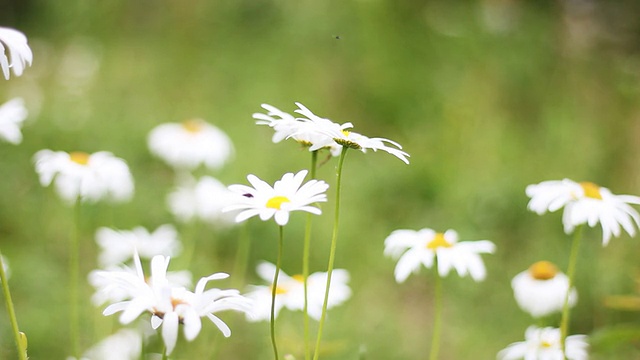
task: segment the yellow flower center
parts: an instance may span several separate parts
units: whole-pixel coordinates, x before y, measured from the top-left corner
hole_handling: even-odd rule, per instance
[[[277,209],[275,210],[280,210],[283,203],[287,203],[291,201],[287,197],[283,196],[275,196],[268,200],[266,206],[268,208]]]
[[[438,247],[442,247],[447,248],[452,247],[452,244],[447,241],[444,237],[444,233],[436,233],[433,240],[432,240],[427,244],[427,248],[430,249],[434,250],[438,248]]]
[[[276,294],[279,295],[285,294],[289,292],[290,288],[286,286],[280,285],[279,284],[276,288]],[[292,279],[300,283],[304,283],[304,278],[302,275],[298,274],[296,275],[291,276]],[[270,288],[273,289],[273,287]]]
[[[350,134],[350,131],[346,130],[341,130],[341,131],[347,138]]]
[[[554,345],[551,343],[546,341],[542,341],[540,345],[543,348],[550,348]]]
[[[171,298],[171,303],[174,310],[178,305],[183,304],[187,304],[183,300],[174,298]]]
[[[537,280],[549,280],[555,277],[558,272],[557,267],[553,263],[546,261],[538,261],[529,267],[528,271],[533,278]]]
[[[192,120],[187,120],[182,122],[182,125],[185,130],[191,133],[197,133],[201,131],[203,127],[203,123],[201,120],[195,119],[190,119]]]
[[[600,187],[597,185],[591,182],[581,182],[579,183],[583,190],[584,194],[586,197],[595,199],[602,200],[602,197],[600,191]]]
[[[82,152],[71,152],[70,154],[69,152],[70,160],[78,164],[82,165],[86,165],[88,164],[90,155],[88,153]]]
[[[293,279],[300,283],[303,283],[304,282],[304,278],[303,275],[299,274],[295,274],[297,275],[293,275],[292,278]]]

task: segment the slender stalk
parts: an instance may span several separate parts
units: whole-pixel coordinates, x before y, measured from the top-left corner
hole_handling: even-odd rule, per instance
[[[582,226],[578,226],[574,231],[574,235],[571,248],[567,273],[569,283],[563,306],[560,329],[561,333],[561,344],[564,354],[566,349],[565,346],[566,338],[568,334],[568,330],[570,314],[570,307],[569,302],[571,290],[573,288],[575,271],[578,255],[582,232]],[[564,356],[566,359],[566,354]]]
[[[310,248],[312,213],[307,214],[305,229],[303,253],[303,269],[304,291],[304,307],[303,311],[304,323],[304,338],[305,360],[311,359],[310,339],[309,328],[308,301],[308,286],[309,266]],[[317,157],[319,151],[312,151],[310,175],[311,179],[315,179],[316,175]]]
[[[167,351],[166,344],[163,348],[162,356],[162,360],[168,360]]]
[[[274,279],[272,283],[272,299],[270,317],[270,328],[272,344],[274,352],[275,359],[278,360],[279,359],[276,341],[275,334],[275,305],[277,289],[277,285],[281,264],[282,253],[283,243],[283,226],[279,226],[278,254],[277,256],[276,269],[274,276]]]
[[[316,360],[319,358],[320,346],[323,328],[326,317],[329,293],[332,275],[334,264],[337,241],[339,220],[340,200],[341,187],[342,169],[348,147],[344,146],[339,159],[337,170],[336,191],[336,195],[334,219],[334,224],[331,243],[329,259],[327,275],[327,280],[321,317],[319,323],[317,339],[313,359]]]
[[[80,351],[79,312],[79,273],[80,269],[79,252],[80,252],[79,245],[80,232],[81,204],[80,196],[78,198],[74,206],[74,226],[75,228],[72,234],[70,242],[69,259],[70,287],[69,285],[70,309],[70,319],[69,323],[73,354],[76,358],[80,358]]]
[[[21,338],[21,333],[20,333],[15,313],[14,306],[12,301],[7,278],[4,268],[4,263],[2,258],[2,254],[0,252],[0,280],[2,285],[2,289],[9,318],[12,330],[18,353],[18,358],[21,360],[27,360],[26,352],[26,348],[23,348]]]
[[[438,356],[439,351],[440,341],[442,322],[442,279],[438,271],[438,260],[436,255],[434,266],[435,272],[435,290],[434,294],[435,308],[434,328],[433,331],[430,355],[429,360],[436,360]]]

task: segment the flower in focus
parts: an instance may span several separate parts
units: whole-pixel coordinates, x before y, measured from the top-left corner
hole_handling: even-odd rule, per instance
[[[265,286],[252,286],[252,290],[245,295],[253,301],[253,310],[247,314],[247,319],[251,321],[261,321],[270,319],[270,310],[272,299],[272,283],[276,269],[272,263],[263,262],[257,266],[257,274],[266,282],[270,284]],[[284,307],[292,311],[304,310],[304,280],[302,275],[289,276],[281,271],[278,277],[275,302],[275,316]],[[307,282],[308,290],[308,315],[318,321],[321,317],[327,279],[327,272],[317,272],[310,275]],[[349,275],[345,269],[336,269],[333,271],[327,308],[331,308],[340,305],[350,298],[351,291],[348,285]]]
[[[139,258],[136,253],[134,260],[136,267],[136,273],[134,277],[129,274],[115,272],[111,274],[111,281],[114,287],[118,287],[128,295],[127,300],[116,302],[108,306],[102,313],[107,316],[122,311],[119,319],[121,323],[128,324],[145,312],[151,313],[151,324],[154,330],[162,326],[161,334],[168,354],[172,352],[176,344],[180,324],[183,325],[185,338],[189,341],[194,340],[200,332],[202,325],[200,317],[206,317],[216,325],[226,338],[232,334],[230,329],[215,313],[227,310],[234,310],[244,312],[250,311],[251,305],[250,300],[239,294],[238,290],[204,289],[209,281],[227,278],[227,274],[217,273],[201,278],[196,285],[195,291],[191,292],[184,287],[172,286],[166,276],[170,258],[158,255],[151,260],[151,276],[148,283],[143,273]]]
[[[555,265],[547,261],[539,261],[530,266],[527,270],[520,273],[514,277],[511,283],[516,301],[522,310],[526,311],[536,318],[545,316],[562,310],[569,285],[569,280],[567,276],[559,271]],[[569,298],[569,303],[571,307],[576,303],[577,297],[577,290],[572,288]]]
[[[566,359],[571,360],[584,360],[588,359],[588,345],[586,335],[573,335],[566,338],[565,344],[566,350],[563,355],[561,344],[561,334],[559,329],[550,327],[542,328],[538,328],[534,326],[530,326],[525,333],[525,341],[513,343],[506,348],[500,351],[496,357],[500,360],[517,360],[521,359],[528,360],[564,360],[566,355]]]
[[[142,350],[142,337],[139,332],[131,329],[122,329],[114,334],[109,336],[90,348],[83,356],[82,359],[101,360],[136,360],[140,358]]]
[[[28,114],[28,112],[24,105],[24,100],[21,98],[15,98],[0,106],[0,139],[2,139],[13,144],[19,144],[22,140],[22,134],[20,130],[22,125]]]
[[[458,234],[453,230],[448,230],[444,233],[438,233],[431,229],[423,229],[418,231],[408,230],[397,230],[391,233],[385,240],[385,255],[399,259],[395,269],[395,278],[398,283],[404,282],[411,273],[418,273],[421,264],[428,268],[432,267],[437,258],[437,268],[439,276],[446,276],[453,267],[461,277],[468,274],[476,281],[484,280],[486,273],[485,267],[479,254],[486,253],[494,253],[495,245],[490,241],[486,240],[476,241],[458,242]]]
[[[80,152],[74,152],[68,153],[60,151],[56,152],[49,150],[41,150],[35,154],[34,158],[36,171],[43,186],[48,186],[53,182],[58,193],[63,199],[72,204],[77,200],[93,202],[105,199],[119,202],[128,200],[132,197],[134,189],[133,178],[125,161],[112,155],[108,152],[98,152],[91,154]]]
[[[21,76],[24,69],[27,65],[31,66],[33,54],[27,43],[27,37],[21,32],[10,28],[0,27],[0,66],[6,80],[10,79],[10,68],[16,76]]]
[[[218,128],[200,119],[191,119],[180,123],[167,123],[156,126],[148,135],[148,146],[152,154],[158,157],[174,168],[182,170],[193,170],[202,164],[208,168],[215,169],[221,168],[234,152],[233,145],[228,136]]]
[[[555,212],[564,206],[563,221],[564,229],[567,234],[572,233],[576,226],[586,223],[593,228],[597,223],[601,223],[603,234],[603,245],[607,245],[612,235],[619,238],[621,231],[621,227],[631,236],[635,235],[637,226],[640,226],[640,214],[627,204],[640,204],[640,197],[628,195],[614,195],[608,189],[589,182],[582,182],[578,183],[568,179],[558,181],[545,181],[538,184],[527,186],[526,193],[531,199],[528,204],[528,208],[540,215],[548,211]]]
[[[284,174],[281,180],[276,181],[273,187],[253,175],[248,175],[247,179],[253,187],[242,185],[231,185],[228,189],[237,195],[235,203],[224,208],[223,211],[242,210],[236,217],[236,222],[240,222],[257,215],[264,221],[274,217],[277,224],[282,226],[286,225],[289,219],[289,213],[296,210],[305,211],[317,215],[321,214],[321,210],[309,205],[316,202],[323,202],[328,201],[325,192],[330,186],[323,181],[313,179],[302,185],[304,179],[308,172],[303,170],[296,174],[290,173]]]
[[[197,181],[190,179],[184,182],[173,192],[168,195],[167,202],[171,213],[181,222],[189,222],[195,219],[218,225],[222,225],[234,223],[232,214],[222,212],[223,208],[231,204],[236,197],[227,187],[213,177],[207,176],[203,176]]]
[[[101,266],[106,267],[125,262],[130,259],[136,248],[141,257],[149,259],[156,255],[174,256],[179,254],[182,247],[178,239],[178,234],[176,230],[172,225],[167,224],[159,227],[152,233],[142,227],[137,227],[130,231],[120,230],[116,230],[104,227],[99,228],[96,233],[96,242],[102,250],[98,259]]]

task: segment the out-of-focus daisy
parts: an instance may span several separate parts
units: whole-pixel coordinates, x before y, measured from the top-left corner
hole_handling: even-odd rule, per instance
[[[31,66],[33,55],[31,50],[27,43],[27,37],[21,32],[14,29],[4,27],[0,27],[0,66],[2,69],[5,79],[10,79],[10,70],[12,70],[15,76],[21,76],[25,67],[28,65]]]
[[[600,222],[603,232],[603,245],[607,245],[612,235],[619,238],[621,231],[621,227],[631,236],[635,235],[637,226],[640,226],[640,216],[637,211],[627,204],[640,204],[640,197],[628,195],[614,195],[608,189],[589,182],[577,182],[567,179],[559,181],[545,181],[538,184],[527,186],[526,193],[531,199],[527,207],[541,216],[548,211],[555,212],[564,206],[563,221],[564,229],[567,234],[572,233],[576,226],[587,223],[591,228]]]
[[[152,233],[142,227],[137,227],[130,231],[126,230],[117,230],[104,227],[99,228],[96,232],[96,241],[101,249],[98,260],[101,266],[105,267],[125,262],[132,258],[135,248],[141,257],[149,259],[156,255],[174,256],[179,254],[182,247],[179,241],[177,232],[174,226],[166,224],[159,227]]]
[[[148,145],[151,152],[174,168],[182,170],[192,170],[201,165],[214,169],[221,168],[234,152],[233,144],[227,135],[219,129],[201,119],[191,119],[180,123],[167,123],[156,126],[148,135]]]
[[[321,214],[321,210],[309,204],[328,201],[325,192],[330,186],[323,181],[313,179],[302,185],[304,179],[308,172],[303,170],[296,174],[290,173],[284,174],[281,180],[276,181],[273,187],[254,175],[248,175],[247,179],[253,187],[242,185],[232,185],[228,188],[237,195],[235,203],[224,208],[223,211],[242,210],[236,217],[236,222],[240,222],[257,215],[264,221],[274,217],[277,224],[282,226],[287,224],[290,212],[299,210],[318,215]]]
[[[273,281],[276,269],[272,263],[263,262],[257,266],[257,274],[266,282],[270,284],[265,286],[252,286],[252,290],[245,295],[253,300],[253,310],[247,314],[247,319],[254,321],[270,320]],[[278,276],[275,301],[275,317],[283,307],[293,311],[304,310],[304,280],[302,275],[289,276],[281,271]],[[327,272],[312,273],[308,278],[308,313],[311,318],[319,320],[321,316],[327,280]],[[348,285],[349,275],[345,269],[335,269],[333,272],[327,308],[339,306],[351,297],[351,291]]]
[[[134,260],[136,267],[136,276],[115,272],[111,274],[111,280],[114,285],[120,288],[129,295],[127,300],[114,303],[110,305],[103,311],[103,315],[110,315],[118,312],[122,312],[119,319],[121,323],[128,324],[145,312],[152,313],[151,324],[154,330],[162,326],[162,336],[168,355],[172,352],[176,344],[180,324],[183,325],[185,338],[189,341],[194,340],[200,332],[202,324],[200,318],[205,316],[215,324],[225,337],[230,336],[231,330],[215,313],[227,310],[234,310],[244,312],[250,311],[250,300],[240,295],[237,290],[205,289],[208,281],[227,278],[227,274],[217,273],[201,278],[192,292],[183,287],[171,286],[166,274],[169,263],[169,257],[158,255],[151,260],[151,276],[148,283],[143,273],[139,258],[136,253]]]
[[[530,326],[525,333],[525,341],[513,343],[506,348],[500,351],[496,357],[500,360],[517,360],[521,359],[528,360],[561,360],[565,359],[565,354],[567,360],[584,360],[588,359],[588,344],[586,335],[577,335],[567,336],[565,344],[566,349],[564,355],[561,346],[561,335],[559,329],[550,327],[542,328],[538,328],[534,326]]]
[[[529,313],[534,317],[542,317],[562,310],[569,285],[569,279],[566,275],[559,271],[555,265],[547,261],[539,261],[530,266],[527,270],[520,273],[514,277],[511,284],[514,292],[514,296],[521,309]],[[577,292],[574,287],[570,292],[569,301],[570,307],[575,304],[577,297]]]
[[[209,223],[220,225],[235,223],[233,214],[221,212],[223,208],[233,203],[236,196],[224,185],[219,181],[212,177],[208,176],[203,176],[199,180],[189,179],[182,182],[177,189],[168,195],[167,201],[170,212],[181,222],[188,222],[197,219]]]
[[[334,142],[344,147],[353,148],[365,152],[369,149],[374,151],[381,150],[389,153],[395,156],[407,164],[409,164],[408,157],[411,155],[401,150],[402,146],[396,142],[385,138],[370,138],[361,134],[348,130],[353,127],[351,123],[340,124],[334,123],[328,119],[322,118],[316,115],[303,105],[297,102],[299,109],[295,111],[304,116],[302,120],[308,123],[315,133],[316,132],[325,135],[325,141],[317,141],[309,150],[316,150],[325,147],[330,147],[332,142]],[[385,145],[389,144],[393,146]]]
[[[24,105],[24,100],[21,98],[15,98],[0,106],[0,139],[2,139],[13,144],[19,144],[22,140],[21,126],[28,115],[28,111]]]
[[[105,338],[85,352],[82,359],[101,360],[136,360],[140,358],[142,347],[142,335],[137,331],[130,329],[122,329],[117,332]]]
[[[98,152],[91,154],[83,152],[73,152],[69,153],[60,151],[42,150],[35,154],[34,158],[36,171],[43,186],[48,186],[53,182],[58,193],[63,199],[72,204],[77,200],[93,202],[105,199],[119,202],[128,200],[132,197],[134,189],[133,178],[125,161],[107,152]]]
[[[275,144],[287,138],[291,138],[303,145],[317,150],[321,148],[328,148],[333,156],[339,155],[343,147],[332,140],[333,139],[323,133],[316,130],[315,124],[303,121],[268,104],[262,104],[262,106],[267,112],[266,114],[260,113],[253,114],[253,118],[257,120],[255,124],[264,125],[268,125],[275,130],[272,140]],[[318,148],[317,144],[326,144]]]
[[[448,230],[444,233],[439,233],[431,229],[426,228],[418,231],[410,230],[397,230],[391,233],[385,240],[385,255],[399,259],[395,269],[395,277],[397,282],[404,282],[411,273],[417,273],[422,265],[428,268],[432,267],[437,257],[438,272],[441,277],[446,276],[451,269],[455,269],[460,276],[470,275],[476,282],[484,279],[486,275],[485,267],[479,254],[486,253],[494,253],[495,245],[490,241],[486,240],[476,241],[458,242],[458,234],[453,230]]]

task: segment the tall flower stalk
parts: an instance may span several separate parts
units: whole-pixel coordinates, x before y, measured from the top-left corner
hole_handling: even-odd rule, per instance
[[[339,221],[340,203],[341,187],[342,171],[344,160],[348,149],[345,145],[342,150],[339,158],[337,170],[336,191],[335,209],[334,216],[334,222],[327,273],[327,281],[325,291],[321,317],[319,323],[318,332],[313,360],[317,360],[319,356],[322,333],[327,311],[327,307],[329,296],[329,291],[331,283],[331,279],[334,265],[337,242]]]
[[[273,280],[272,285],[271,293],[272,297],[270,313],[270,330],[271,338],[274,354],[275,359],[278,360],[279,358],[276,339],[275,336],[275,305],[277,289],[277,284],[281,266],[282,251],[283,245],[283,226],[279,226],[279,232],[278,249],[276,267]]]
[[[574,284],[575,271],[582,234],[582,226],[578,226],[574,234],[570,254],[567,275],[569,279],[568,289],[572,288]],[[567,291],[563,307],[560,327],[561,339],[561,344],[564,355],[566,359],[566,342],[568,331],[570,316],[570,291]]]
[[[438,357],[441,333],[442,323],[442,281],[441,277],[438,273],[438,260],[436,256],[434,261],[435,277],[435,284],[434,297],[435,305],[434,326],[431,345],[430,355],[429,360],[436,360]]]
[[[0,252],[0,280],[2,284],[2,289],[9,318],[15,343],[17,348],[18,356],[20,360],[27,360],[26,349],[26,342],[22,340],[24,335],[20,333],[19,328],[17,321],[8,283],[8,279],[6,273],[4,269],[5,265],[3,261],[2,255]]]
[[[308,301],[308,288],[309,266],[310,249],[311,229],[312,218],[311,214],[307,214],[304,239],[303,252],[303,270],[304,292],[304,307],[303,311],[304,327],[304,336],[305,360],[309,360],[311,358],[309,326]],[[310,174],[311,178],[315,178],[316,174],[317,160],[318,151],[313,151],[311,154],[311,163]]]
[[[70,284],[69,288],[70,308],[70,322],[69,320],[71,342],[74,355],[79,358],[81,350],[79,336],[80,321],[79,312],[79,273],[80,269],[79,256],[80,221],[81,215],[81,202],[79,196],[73,208],[74,214],[74,230],[70,239],[69,258],[69,264]]]

